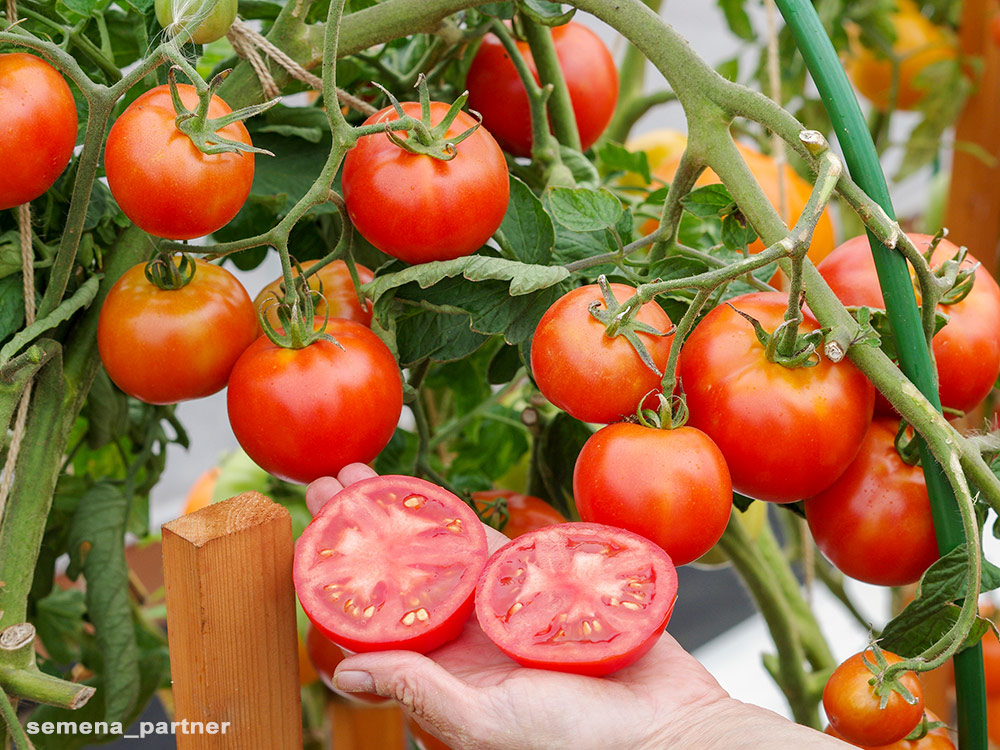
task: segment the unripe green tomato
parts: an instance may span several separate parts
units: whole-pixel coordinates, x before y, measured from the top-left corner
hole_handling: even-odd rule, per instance
[[[731,514],[730,523],[737,522],[741,524],[744,530],[752,541],[756,541],[762,532],[767,521],[767,502],[756,501],[751,503],[745,512],[741,512],[734,505]],[[693,567],[708,569],[722,567],[729,564],[729,559],[717,543],[698,559],[691,563]]]
[[[198,24],[191,33],[190,41],[197,44],[207,44],[224,37],[229,30],[237,15],[238,0],[155,0],[155,14],[160,25],[169,31],[172,36],[176,36],[187,30],[187,24]]]

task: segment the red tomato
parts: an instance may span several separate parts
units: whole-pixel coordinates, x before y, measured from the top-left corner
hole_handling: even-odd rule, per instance
[[[848,576],[875,585],[900,586],[916,582],[924,572],[939,556],[925,481],[921,468],[904,463],[893,445],[899,422],[889,419],[876,419],[872,423],[853,462],[831,486],[803,503],[811,532],[819,548],[834,565]],[[894,540],[892,544],[885,543],[890,530]]]
[[[310,625],[308,629],[306,640],[306,648],[309,661],[315,669],[319,678],[329,690],[346,699],[367,704],[379,704],[387,702],[391,699],[372,693],[355,693],[342,691],[335,687],[333,678],[337,665],[345,658],[345,653],[340,647],[317,630],[314,626]]]
[[[353,321],[331,318],[326,329],[341,346],[321,339],[302,349],[282,348],[263,336],[257,339],[238,360],[232,372],[227,395],[230,424],[242,448],[261,468],[286,481],[306,483],[322,476],[335,476],[343,466],[355,462],[369,463],[385,447],[395,430],[402,408],[402,382],[397,363],[384,343],[371,330]]]
[[[933,339],[933,351],[939,375],[939,393],[943,405],[961,411],[972,410],[986,397],[1000,373],[1000,288],[987,271],[980,267],[976,272],[973,290],[961,301],[951,305],[942,305],[937,309],[950,317],[949,321]],[[843,304],[883,309],[885,305],[879,285],[867,236],[860,236],[843,243],[827,258],[818,265],[819,271]],[[941,241],[932,257],[932,266],[936,267],[957,254],[958,247],[946,239]],[[918,248],[925,251],[929,246],[932,236],[920,234],[907,234]],[[970,253],[963,264],[963,268],[970,268],[979,262]],[[885,413],[893,413],[888,403],[883,401]]]
[[[723,454],[707,435],[691,426],[670,430],[654,429],[631,423],[616,423],[603,428],[587,440],[576,461],[573,479],[574,498],[581,520],[620,527],[649,539],[664,549],[676,566],[689,563],[708,551],[720,538],[728,523],[732,506],[732,484]]]
[[[955,750],[955,746],[950,737],[947,729],[942,726],[926,734],[923,738],[916,740],[909,740],[903,739],[887,745],[876,746],[854,745],[864,750]],[[832,726],[827,726],[825,733],[838,739],[846,741]],[[929,710],[927,713],[928,721],[939,721]]]
[[[476,613],[483,631],[503,652],[523,666],[595,676],[609,674],[633,663],[652,647],[669,621],[677,594],[676,568],[663,550],[641,536],[618,528],[590,523],[566,523],[539,529],[517,538],[494,553],[481,574],[476,593]]]
[[[853,460],[872,417],[874,389],[864,375],[846,360],[835,365],[823,357],[814,367],[790,369],[768,361],[750,323],[725,303],[712,310],[693,330],[682,350],[678,369],[690,412],[689,424],[707,433],[723,452],[731,473],[734,490],[752,497],[773,502],[791,502],[817,494],[831,484]],[[755,293],[732,299],[729,303],[758,320],[767,331],[774,331],[783,320],[787,300],[781,293]],[[820,324],[806,311],[800,331],[818,330]]]
[[[17,52],[0,55],[0,162],[3,166],[3,178],[0,182],[0,210],[11,208],[33,200],[46,192],[66,168],[76,143],[78,121],[73,95],[65,80],[51,65],[34,55]]]
[[[988,737],[992,743],[1000,743],[1000,696],[987,696],[987,713]]]
[[[308,278],[310,288],[322,292],[322,298],[314,299],[316,316],[323,316],[324,311],[328,311],[331,318],[346,318],[370,327],[372,314],[371,306],[368,302],[363,309],[360,303],[346,264],[343,260],[335,260]],[[263,288],[254,299],[254,307],[258,312],[265,307],[268,321],[276,328],[281,325],[273,305],[278,299],[283,283],[283,277],[279,277]],[[356,264],[359,282],[364,285],[374,278],[373,271],[362,265]],[[303,270],[308,271],[316,261],[303,264]],[[297,277],[298,273],[293,267],[293,274]]]
[[[873,675],[863,662],[861,653],[851,657],[838,666],[827,682],[823,694],[823,705],[831,725],[844,739],[855,744],[881,746],[899,741],[915,729],[923,715],[923,691],[918,675],[912,672],[905,673],[900,680],[916,699],[915,705],[908,704],[899,693],[892,693],[884,710],[880,708],[880,700],[869,683]],[[882,651],[889,665],[902,661],[901,657],[886,651]],[[866,652],[869,660],[874,662],[874,654]]]
[[[587,149],[596,142],[612,118],[618,98],[618,75],[613,58],[599,37],[582,24],[571,22],[552,29],[552,37],[562,73],[567,85],[583,150]],[[466,82],[469,93],[468,106],[482,115],[484,124],[506,150],[516,156],[530,156],[532,144],[530,111],[526,92],[515,67],[499,39],[494,34],[486,34],[470,66]],[[517,46],[537,81],[538,75],[527,43],[518,42]]]
[[[496,512],[494,502],[499,498],[505,498],[508,517],[501,531],[509,538],[512,539],[539,528],[565,522],[565,518],[560,512],[540,498],[507,490],[492,490],[471,493],[473,500],[484,521],[488,522]]]
[[[117,203],[132,222],[149,234],[173,240],[191,239],[208,235],[226,225],[239,212],[249,195],[254,173],[254,155],[250,153],[203,154],[175,124],[176,115],[168,85],[161,85],[141,94],[116,120],[109,133],[105,149],[105,168],[109,187]],[[250,135],[241,121],[222,128],[219,132],[224,138],[250,145]],[[181,84],[178,88],[181,100],[188,109],[197,108],[198,99],[193,85]],[[211,102],[207,116],[218,118],[232,111],[217,95]]]
[[[332,498],[307,527],[296,546],[293,570],[295,588],[302,606],[317,630],[342,647],[356,652],[396,649],[406,649],[425,653],[458,636],[472,611],[475,584],[488,556],[485,530],[475,513],[455,495],[429,482],[411,477],[388,475],[355,482]]]
[[[342,178],[343,195],[352,223],[365,239],[385,253],[411,264],[453,259],[474,253],[492,236],[504,218],[509,200],[509,179],[502,151],[486,129],[480,126],[473,134],[456,145],[457,155],[448,162],[427,155],[411,153],[392,142],[386,134],[363,136],[345,157]],[[478,123],[470,115],[460,112],[446,134],[453,138]],[[391,106],[367,118],[365,125],[399,119]],[[431,123],[438,124],[449,110],[449,104],[431,101]],[[420,118],[420,103],[406,102],[401,105],[406,114]]]
[[[986,692],[989,698],[1000,698],[1000,643],[993,631],[988,631],[983,637],[981,641],[983,652],[983,658]]]
[[[532,339],[530,361],[533,376],[539,388],[548,400],[574,417],[585,422],[608,423],[633,415],[641,402],[650,407],[656,407],[654,395],[660,391],[660,376],[645,365],[629,342],[623,336],[607,337],[604,325],[591,315],[588,308],[594,301],[604,308],[603,296],[598,285],[586,285],[569,292],[554,303],[541,318]],[[660,371],[665,368],[671,345],[671,337],[639,333],[640,337]],[[669,316],[654,302],[649,302],[641,308],[636,318],[664,333],[673,328]],[[617,301],[624,302],[634,295],[635,289],[626,284],[610,284]]]
[[[102,306],[98,323],[97,342],[102,361],[109,376],[122,391],[147,403],[166,404],[208,396],[225,387],[234,364],[255,338],[257,324],[250,298],[241,284],[230,272],[197,258],[193,279],[180,289],[162,290],[146,279],[143,264],[134,265],[113,285]]]

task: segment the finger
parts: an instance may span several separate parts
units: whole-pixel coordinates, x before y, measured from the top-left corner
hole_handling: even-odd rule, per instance
[[[484,702],[478,695],[479,691],[453,675],[434,661],[417,653],[406,651],[387,651],[353,655],[348,657],[338,665],[333,679],[337,687],[348,692],[371,692],[394,699],[423,724],[447,740],[462,737],[466,745],[474,737],[485,740],[490,730],[488,719],[484,714]]]
[[[345,466],[338,474],[337,478],[344,487],[359,481],[378,476],[377,472],[365,464],[361,463],[353,463]]]
[[[306,504],[310,513],[315,516],[330,499],[344,488],[344,484],[332,477],[320,477],[309,484],[306,490]]]

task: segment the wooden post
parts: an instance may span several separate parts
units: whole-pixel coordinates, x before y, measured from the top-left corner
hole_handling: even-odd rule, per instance
[[[176,722],[188,722],[186,733],[182,723],[175,730],[178,750],[301,750],[302,736],[294,594],[292,580],[293,541],[289,511],[260,494],[250,491],[172,521],[163,527],[162,537],[168,633]],[[193,722],[201,722],[201,732]]]
[[[996,126],[1000,119],[1000,48],[990,39],[989,22],[1000,10],[998,0],[964,0],[960,33],[960,41],[963,54],[982,58],[984,64],[983,75],[978,90],[969,98],[956,126],[956,139],[946,215],[949,238],[957,244],[966,246],[995,278],[998,266],[998,241],[1000,237],[1000,161],[1000,129]],[[995,164],[986,164],[981,155],[961,148],[963,143],[976,145],[993,157]]]
[[[331,750],[405,750],[407,745],[404,718],[402,710],[396,703],[372,705],[366,705],[349,701],[338,697],[333,697],[329,702],[329,713],[332,730],[332,743]]]

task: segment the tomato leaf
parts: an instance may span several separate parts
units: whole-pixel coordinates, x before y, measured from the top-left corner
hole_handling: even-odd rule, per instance
[[[373,468],[381,475],[412,475],[416,473],[416,464],[419,439],[414,433],[397,428],[386,447],[379,454],[374,461]]]
[[[25,322],[24,313],[24,301],[22,280],[20,275],[10,275],[0,279],[0,340],[6,339],[21,328]]]
[[[725,185],[709,185],[693,190],[681,199],[682,206],[692,214],[702,219],[715,218],[728,214],[735,208],[735,203]]]
[[[740,38],[746,41],[753,41],[756,37],[756,33],[744,8],[744,0],[719,0],[719,5],[725,15],[726,21],[731,31]]]
[[[69,532],[68,547],[71,561],[67,574],[73,579],[82,571],[87,582],[86,597],[88,615],[95,627],[97,644],[101,654],[102,665],[100,693],[104,695],[104,719],[109,722],[124,721],[136,706],[140,691],[140,678],[137,647],[129,598],[128,570],[124,554],[124,536],[129,503],[119,488],[106,481],[95,485],[80,498]]]
[[[648,185],[653,181],[647,153],[643,151],[632,152],[622,145],[614,142],[605,142],[596,152],[603,168],[608,171],[635,174],[640,177],[644,185]]]
[[[595,231],[616,226],[624,211],[620,200],[610,192],[604,189],[596,191],[583,188],[553,188],[546,193],[546,198],[554,220],[572,231],[581,232]]]
[[[757,238],[757,233],[742,214],[738,212],[734,212],[725,216],[722,222],[722,240],[724,245],[731,250],[742,250]]]
[[[98,449],[127,433],[129,426],[128,400],[124,393],[114,387],[105,370],[100,368],[94,380],[82,413],[87,418],[88,426],[86,437],[88,447],[92,450]]]
[[[555,232],[552,221],[541,202],[525,183],[511,175],[510,182],[510,201],[504,218],[494,237],[506,254],[523,263],[538,264],[544,265],[549,263],[555,240]]]
[[[50,657],[60,664],[70,664],[80,659],[80,650],[79,643],[84,636],[83,619],[86,613],[83,590],[77,589],[68,589],[54,588],[47,596],[36,603],[37,615],[35,623],[39,637]]]
[[[453,361],[468,356],[484,344],[489,337],[470,329],[470,315],[461,313],[449,314],[415,308],[413,312],[401,316],[396,323],[396,346],[401,367],[411,366],[428,358],[441,362]]]
[[[560,157],[564,165],[570,169],[578,187],[597,190],[601,184],[600,175],[592,162],[580,152],[565,146],[560,146]]]
[[[957,617],[958,609],[953,603],[966,594],[967,548],[962,544],[938,560],[923,575],[919,584],[917,597],[898,615],[887,624],[883,631],[880,646],[903,657],[914,657],[929,647],[953,625]],[[988,591],[1000,587],[1000,569],[983,559],[982,564],[981,591]],[[978,626],[973,630],[978,633],[971,642],[978,641],[984,631]]]

